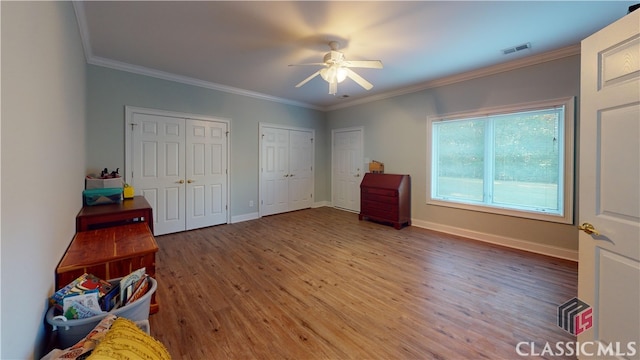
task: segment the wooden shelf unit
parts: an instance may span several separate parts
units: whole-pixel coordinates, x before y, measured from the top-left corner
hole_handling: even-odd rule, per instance
[[[120,203],[90,206],[85,206],[81,209],[76,218],[76,231],[79,232],[116,225],[121,225],[137,221],[142,222],[146,222],[152,234],[154,231],[153,223],[154,221],[152,208],[143,196],[135,196],[130,199],[123,199]]]
[[[71,282],[86,272],[103,279],[110,279],[122,277],[144,266],[148,275],[155,278],[156,254],[158,247],[153,235],[145,222],[140,222],[132,224],[79,232],[74,237],[58,266],[56,270],[56,290]],[[150,309],[150,313],[155,313],[160,309],[153,293]]]

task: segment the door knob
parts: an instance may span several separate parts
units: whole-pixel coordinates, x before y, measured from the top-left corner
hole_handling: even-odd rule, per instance
[[[289,174],[286,174],[282,177],[289,177]]]
[[[186,182],[182,179],[177,182],[178,183],[183,184]]]
[[[190,183],[188,184],[195,182],[195,180],[193,180],[189,179],[188,181],[187,179],[187,183]]]
[[[356,177],[360,177],[360,176],[359,172],[358,174],[354,175]]]
[[[581,230],[590,235],[592,234],[597,236],[601,234],[595,229],[595,228],[593,225],[587,222],[586,222],[579,226],[578,225],[578,229]]]

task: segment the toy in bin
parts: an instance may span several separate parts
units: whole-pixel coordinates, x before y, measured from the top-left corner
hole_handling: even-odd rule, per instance
[[[108,169],[104,168],[101,173],[99,177],[92,175],[86,176],[85,183],[85,189],[88,190],[92,189],[115,188],[123,188],[124,183],[122,179],[119,174],[119,168],[109,173]]]

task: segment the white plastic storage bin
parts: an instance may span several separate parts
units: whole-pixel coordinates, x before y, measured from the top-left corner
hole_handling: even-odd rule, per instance
[[[62,349],[72,346],[83,338],[109,313],[138,322],[148,320],[151,298],[152,294],[156,291],[157,283],[155,279],[149,277],[150,283],[150,287],[147,293],[131,304],[118,308],[110,312],[106,312],[100,315],[84,319],[68,320],[65,318],[54,317],[55,308],[51,306],[46,315],[46,321],[57,331],[58,347]]]
[[[106,179],[96,178],[85,178],[85,189],[89,190],[90,189],[114,188],[124,188],[124,183],[123,178],[117,177],[119,178],[110,178]]]

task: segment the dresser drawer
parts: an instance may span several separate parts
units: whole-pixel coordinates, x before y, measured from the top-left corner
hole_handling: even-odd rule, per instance
[[[376,218],[381,219],[397,219],[399,213],[397,208],[393,209],[373,208],[368,208],[363,216]]]
[[[361,206],[366,209],[370,208],[385,209],[398,209],[399,206],[397,202],[383,202],[376,199],[366,199],[366,198],[361,200]]]
[[[398,195],[398,190],[379,188],[368,188],[366,187],[361,189],[363,194],[382,195],[380,196],[397,197]]]
[[[366,201],[377,202],[388,204],[397,204],[398,202],[398,198],[394,196],[385,196],[373,194],[367,194],[369,193],[365,194],[362,194],[362,199]]]

